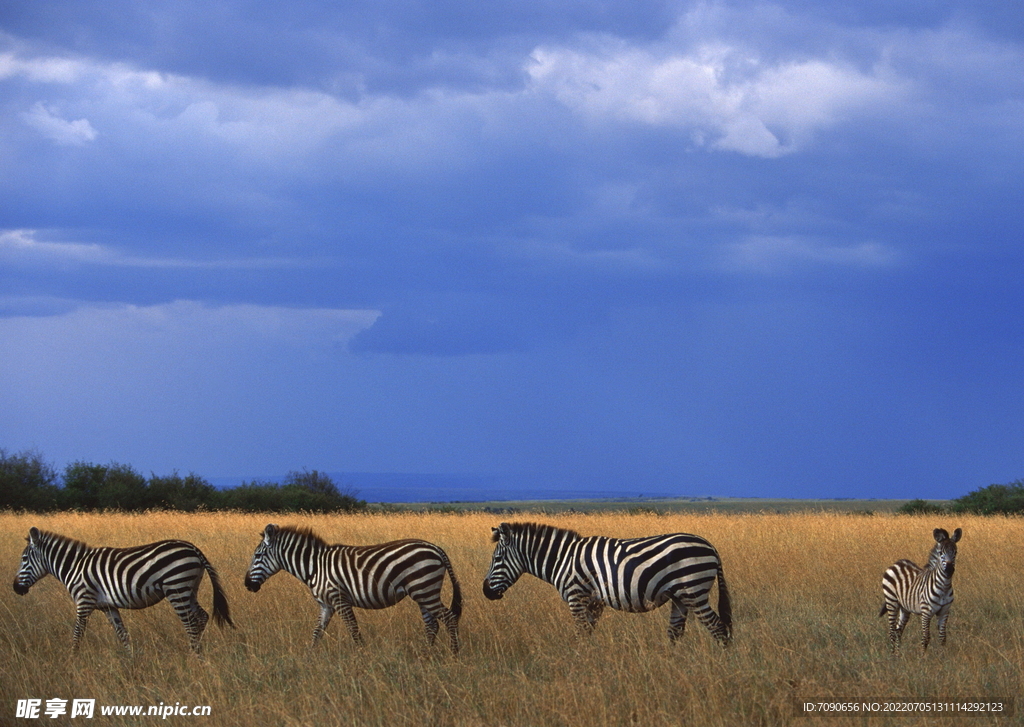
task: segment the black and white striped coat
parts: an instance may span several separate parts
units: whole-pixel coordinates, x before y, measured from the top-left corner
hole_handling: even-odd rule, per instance
[[[592,631],[605,605],[627,612],[646,612],[672,602],[668,634],[673,642],[683,634],[688,612],[693,611],[715,639],[726,645],[731,637],[731,604],[720,558],[715,548],[700,536],[680,533],[629,539],[601,537],[583,537],[574,531],[532,523],[503,523],[491,532],[496,545],[483,586],[484,595],[491,600],[500,599],[524,572],[553,584],[567,604],[578,626],[584,632]],[[710,607],[708,594],[717,577],[719,614]]]
[[[946,641],[946,623],[954,597],[952,583],[957,552],[957,542],[961,539],[962,530],[958,527],[951,537],[945,529],[937,528],[932,532],[936,543],[929,555],[928,564],[923,568],[908,560],[899,560],[885,571],[882,580],[882,589],[884,602],[879,615],[888,615],[889,636],[891,649],[898,652],[902,633],[912,613],[921,615],[922,645],[926,650],[930,640],[930,620],[936,618],[940,644]]]
[[[52,574],[65,585],[75,604],[77,616],[73,634],[73,649],[77,651],[90,614],[96,609],[104,612],[125,648],[130,650],[130,640],[119,613],[118,608],[137,609],[149,607],[167,598],[184,625],[193,651],[199,653],[200,639],[208,622],[209,614],[198,604],[197,593],[204,571],[209,574],[213,590],[213,616],[218,625],[232,624],[227,603],[216,572],[204,555],[194,544],[179,540],[168,540],[127,548],[91,547],[82,542],[32,527],[13,587],[22,596],[42,577]]]
[[[357,644],[363,640],[352,608],[379,609],[393,606],[409,595],[420,608],[429,643],[433,643],[441,621],[447,628],[453,653],[459,650],[458,626],[462,605],[460,586],[446,553],[439,547],[426,541],[410,539],[365,546],[329,545],[309,530],[268,524],[256,549],[244,582],[247,589],[255,593],[269,577],[283,568],[307,585],[320,607],[320,616],[313,633],[312,645],[320,640],[334,613],[339,613]],[[445,607],[440,599],[445,572],[452,582],[451,608]]]

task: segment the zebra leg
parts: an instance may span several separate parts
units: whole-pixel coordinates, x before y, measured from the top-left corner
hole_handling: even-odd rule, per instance
[[[439,616],[444,623],[449,633],[450,647],[453,655],[458,655],[460,647],[458,631],[458,618],[447,608],[442,606]]]
[[[131,654],[131,646],[129,636],[118,610],[113,607],[103,609],[106,616],[126,651]]]
[[[715,639],[724,646],[727,646],[730,640],[728,632],[717,613],[711,608],[705,596],[702,603],[694,604],[693,609],[696,613],[697,617]]]
[[[201,650],[200,641],[210,616],[199,604],[193,590],[186,593],[169,593],[167,598],[184,626],[189,639],[190,647],[194,653],[199,654]]]
[[[668,631],[668,636],[671,642],[674,642],[684,635],[688,610],[686,606],[680,602],[673,600]]]
[[[76,608],[77,616],[73,632],[72,651],[78,653],[81,638],[86,630],[87,620],[89,616],[96,607],[90,603],[85,604],[79,603]]]
[[[885,614],[888,628],[888,637],[890,644],[890,652],[895,653],[898,649],[902,628],[899,624],[899,620],[901,615],[901,610],[898,604],[886,601],[883,607],[883,613]]]
[[[439,630],[439,624],[438,620],[430,610],[425,606],[421,604],[420,608],[426,631],[428,646],[432,646],[435,642],[436,636]]]
[[[946,631],[946,623],[949,613],[948,609],[940,613],[938,617],[937,627],[940,645],[945,645],[947,632]]]
[[[922,646],[925,651],[929,644],[931,635],[930,630],[930,624],[932,616],[930,609],[927,606],[922,609],[921,617],[922,639]]]
[[[911,612],[903,608],[898,605],[894,605],[893,610],[890,615],[890,638],[894,652],[898,651],[900,647],[902,634],[911,616]]]
[[[598,596],[591,594],[575,595],[567,601],[578,630],[581,634],[589,635],[593,632],[604,608],[604,604]]]
[[[435,598],[426,598],[422,601],[417,600],[426,628],[428,645],[433,645],[439,630],[439,622],[444,624],[447,629],[453,654],[457,654],[459,650],[458,629],[458,617],[441,602],[439,591]]]
[[[358,624],[354,614],[352,606],[348,602],[343,602],[335,605],[335,609],[339,614],[346,625],[354,642],[361,645],[364,643],[363,638],[359,630]]]
[[[331,620],[335,609],[331,606],[320,602],[320,615],[314,629],[310,648],[314,647],[318,644]]]
[[[419,604],[426,629],[428,645],[433,645],[439,629],[439,622],[444,623],[447,629],[453,654],[458,654],[460,647],[458,633],[458,619],[451,610],[446,607],[439,601],[432,609],[425,604]]]

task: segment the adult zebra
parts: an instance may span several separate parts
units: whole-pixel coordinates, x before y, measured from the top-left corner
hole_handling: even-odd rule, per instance
[[[940,643],[945,645],[946,635],[946,623],[954,597],[952,585],[958,542],[963,534],[961,528],[957,528],[951,537],[945,529],[937,528],[932,532],[936,543],[930,552],[927,565],[923,568],[908,560],[899,560],[885,571],[882,581],[884,602],[878,616],[888,614],[890,648],[894,653],[898,651],[902,633],[912,613],[921,615],[922,645],[926,650],[931,639],[930,622],[934,616],[938,619],[937,629]]]
[[[255,593],[269,577],[283,569],[307,585],[320,607],[320,616],[313,633],[312,646],[317,645],[335,612],[341,615],[355,643],[363,643],[353,608],[378,609],[393,606],[409,595],[420,608],[429,644],[433,644],[441,621],[448,630],[452,653],[459,652],[458,624],[462,609],[460,586],[447,555],[440,547],[422,540],[409,539],[368,546],[329,545],[310,530],[267,524],[244,581],[247,589]],[[446,571],[452,582],[451,608],[445,607],[441,600],[441,589]]]
[[[713,545],[699,536],[681,533],[629,539],[619,539],[597,536],[583,537],[574,531],[536,523],[502,523],[492,530],[492,539],[496,544],[490,568],[483,582],[483,593],[490,600],[500,599],[525,571],[553,585],[567,603],[581,632],[592,631],[605,605],[628,612],[646,612],[672,602],[668,635],[673,642],[684,633],[688,611],[692,609],[714,638],[725,646],[731,638],[731,604],[720,558]],[[709,605],[708,594],[717,576],[718,583],[718,615]]]
[[[197,592],[205,569],[209,575],[213,589],[213,616],[219,627],[226,623],[234,627],[216,571],[198,547],[186,541],[168,540],[127,548],[91,547],[80,541],[31,527],[13,588],[20,595],[25,595],[36,582],[50,573],[64,584],[75,603],[77,618],[74,628],[72,646],[77,651],[90,614],[96,609],[104,612],[124,647],[130,652],[130,640],[118,608],[139,609],[149,607],[167,598],[184,625],[193,651],[199,654],[201,637],[210,617],[197,601]]]

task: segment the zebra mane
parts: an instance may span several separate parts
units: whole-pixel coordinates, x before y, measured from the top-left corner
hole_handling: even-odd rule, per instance
[[[59,542],[68,544],[75,547],[88,548],[89,546],[84,542],[55,532],[37,529],[38,535],[38,539],[42,542]]]
[[[502,523],[499,529],[507,532],[513,535],[528,535],[539,536],[558,533],[565,534],[577,538],[581,537],[577,531],[558,527],[546,524],[527,522],[516,522],[514,523]],[[499,536],[498,532],[494,532],[492,536],[492,541],[497,542]]]
[[[289,533],[301,539],[311,541],[318,546],[323,547],[328,547],[327,543],[309,527],[287,526],[282,526],[278,528],[278,533]]]

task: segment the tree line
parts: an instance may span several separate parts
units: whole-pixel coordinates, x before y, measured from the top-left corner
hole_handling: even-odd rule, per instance
[[[38,512],[71,510],[84,511],[116,510],[125,511],[166,510],[194,511],[199,510],[236,510],[254,512],[331,512],[364,510],[368,503],[356,498],[356,491],[340,487],[326,474],[315,470],[292,471],[279,483],[254,480],[229,489],[217,489],[204,478],[193,473],[183,476],[176,472],[166,476],[151,475],[148,479],[128,464],[112,463],[104,465],[80,461],[67,465],[61,474],[38,453],[30,451],[11,454],[0,448],[0,509],[28,510]]]
[[[354,490],[339,487],[327,474],[314,470],[292,471],[279,483],[254,480],[229,489],[216,489],[205,479],[193,473],[183,476],[176,472],[170,475],[145,477],[129,465],[114,463],[102,465],[79,461],[67,465],[61,474],[35,451],[11,454],[0,448],[0,508],[41,512],[64,510],[95,511],[109,510],[136,511],[159,509],[187,511],[204,510],[236,510],[254,512],[331,512],[364,510],[368,503],[357,498]],[[945,505],[914,498],[896,511],[909,514],[1024,514],[1024,479],[1005,484],[993,484],[973,491]]]
[[[904,504],[898,511],[907,514],[977,514],[984,515],[1007,514],[1024,514],[1024,479],[1004,484],[993,484],[973,491],[946,504],[939,504],[921,499],[914,499]]]

